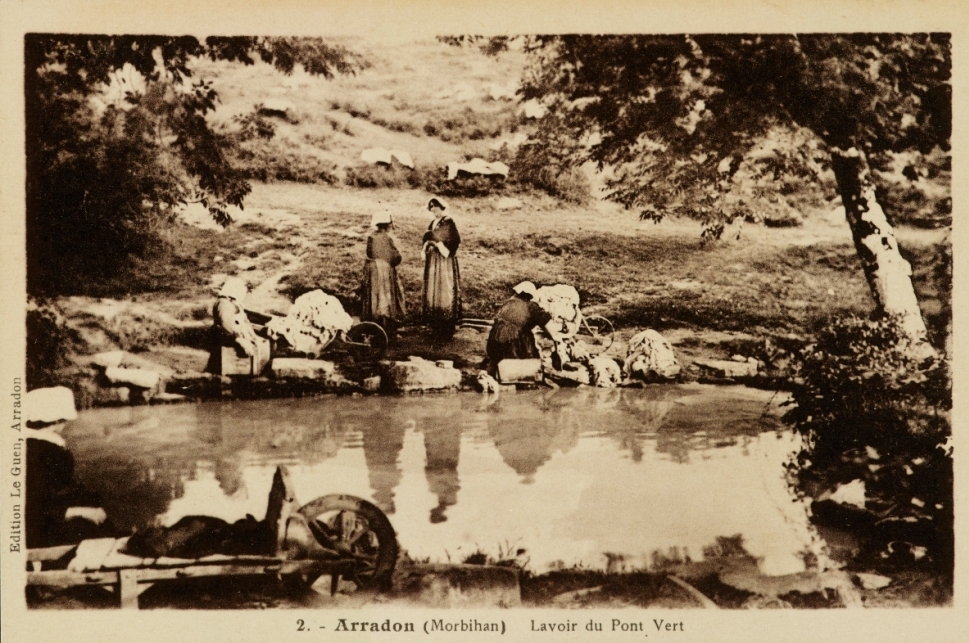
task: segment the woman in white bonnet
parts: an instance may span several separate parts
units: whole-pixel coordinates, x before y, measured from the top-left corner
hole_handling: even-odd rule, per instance
[[[423,252],[425,256],[425,265],[423,285],[422,310],[424,318],[431,326],[433,337],[437,340],[448,339],[453,335],[456,324],[462,313],[462,307],[460,295],[460,273],[456,255],[461,239],[454,221],[444,213],[448,206],[439,196],[429,199],[427,209],[435,215],[423,237]]]
[[[222,287],[213,309],[212,349],[207,370],[211,372],[219,372],[221,363],[221,346],[234,346],[251,358],[256,352],[256,334],[242,306],[242,301],[248,292],[248,286],[245,281],[237,277],[228,277]]]
[[[364,268],[361,319],[365,321],[375,321],[383,327],[391,339],[395,337],[397,329],[406,312],[404,299],[397,271],[397,267],[402,259],[390,231],[393,226],[393,219],[388,209],[383,209],[372,216],[371,224],[374,229],[367,240],[367,258]]]

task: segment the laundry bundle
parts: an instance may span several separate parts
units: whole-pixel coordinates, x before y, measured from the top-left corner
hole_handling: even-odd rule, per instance
[[[355,321],[346,313],[338,299],[319,290],[313,290],[298,297],[285,317],[275,317],[265,325],[273,340],[281,337],[296,351],[311,354],[318,354],[341,332],[349,331]]]

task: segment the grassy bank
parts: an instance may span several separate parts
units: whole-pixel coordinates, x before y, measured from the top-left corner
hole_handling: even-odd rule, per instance
[[[524,278],[540,284],[570,283],[580,291],[584,308],[612,319],[622,339],[647,326],[668,335],[682,356],[729,356],[742,343],[759,343],[767,336],[795,341],[806,339],[823,320],[847,312],[865,315],[874,307],[845,222],[825,213],[814,213],[801,228],[772,229],[749,223],[720,242],[703,243],[697,222],[671,219],[659,224],[638,221],[635,215],[602,201],[586,207],[564,205],[546,196],[522,196],[520,208],[499,210],[497,197],[451,200],[451,210],[462,235],[460,258],[465,316],[491,319],[514,285]],[[247,307],[284,314],[296,296],[318,287],[339,297],[350,314],[359,314],[359,291],[370,215],[386,203],[394,213],[403,261],[400,271],[408,307],[405,353],[418,354],[425,349],[418,328],[422,272],[421,237],[429,219],[423,206],[429,195],[415,190],[365,190],[293,183],[256,184],[245,211],[237,212],[237,222],[224,231],[200,216],[169,231],[164,246],[111,281],[87,283],[83,295],[56,300],[70,331],[67,351],[84,354],[117,348],[138,352],[153,351],[157,359],[178,370],[199,370],[205,362],[205,338],[215,291],[226,275],[241,275],[251,286]],[[900,243],[913,264],[915,284],[924,313],[939,334],[946,318],[939,285],[938,249],[945,239],[942,230],[899,229]],[[51,373],[44,384],[57,383],[59,376]],[[473,354],[463,361],[477,363]]]

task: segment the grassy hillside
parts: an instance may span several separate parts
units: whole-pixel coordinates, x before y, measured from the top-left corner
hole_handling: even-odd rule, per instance
[[[343,181],[348,168],[361,165],[360,152],[371,147],[407,151],[418,166],[436,168],[468,156],[486,156],[490,145],[518,129],[523,118],[517,114],[517,102],[511,99],[524,63],[523,53],[511,51],[489,58],[475,49],[454,48],[435,41],[386,47],[350,39],[343,44],[361,53],[372,65],[354,75],[328,80],[299,71],[286,77],[262,62],[250,67],[224,62],[198,61],[196,71],[200,76],[213,79],[222,101],[212,119],[232,131],[233,117],[249,114],[260,104],[293,106],[286,118],[272,118],[277,135],[266,144],[246,146],[256,157],[239,159],[245,167],[255,169],[260,163],[287,170],[279,177],[314,182]],[[504,98],[491,99],[491,93],[504,94]],[[329,172],[330,178],[320,177],[319,171]]]

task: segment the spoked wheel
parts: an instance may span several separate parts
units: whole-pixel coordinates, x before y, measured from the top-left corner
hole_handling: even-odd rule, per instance
[[[373,504],[354,496],[335,494],[319,498],[300,508],[299,513],[305,517],[314,536],[324,548],[338,553],[341,558],[355,562],[353,572],[344,575],[362,589],[388,589],[398,555],[398,545],[394,529],[385,514]]]
[[[361,357],[377,360],[383,356],[389,343],[387,334],[380,325],[372,322],[362,322],[353,326],[345,335],[346,343]]]
[[[612,323],[604,317],[594,314],[584,316],[576,335],[589,345],[590,352],[594,354],[599,354],[606,351],[612,344],[614,339],[614,329]]]

